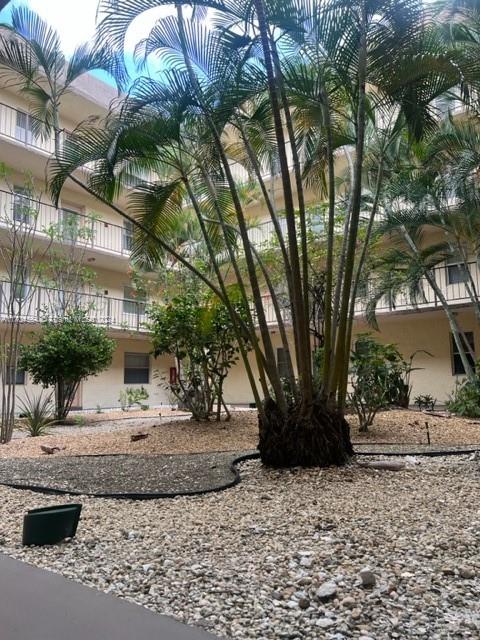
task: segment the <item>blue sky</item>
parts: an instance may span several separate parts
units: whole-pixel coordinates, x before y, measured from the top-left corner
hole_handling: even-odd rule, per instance
[[[11,5],[26,5],[38,13],[43,19],[54,27],[60,36],[65,54],[69,56],[78,44],[90,39],[94,33],[98,0],[43,0],[12,0],[8,6],[0,12],[0,21],[8,21]],[[139,40],[147,35],[156,18],[174,10],[159,8],[147,12],[135,21],[127,34],[126,45],[126,57],[129,68],[133,73],[132,53],[135,45]]]

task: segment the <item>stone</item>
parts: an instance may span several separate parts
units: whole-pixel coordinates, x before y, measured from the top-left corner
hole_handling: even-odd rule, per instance
[[[461,578],[468,579],[472,579],[475,577],[475,573],[471,568],[467,567],[460,567],[458,571]]]
[[[328,581],[323,584],[317,589],[316,594],[317,598],[322,602],[326,602],[332,599],[336,596],[337,592],[337,587],[336,583],[332,581]]]
[[[310,600],[307,598],[300,598],[298,601],[298,605],[300,609],[305,610],[309,608],[310,604]]]
[[[356,603],[355,599],[350,596],[346,596],[341,602],[341,605],[346,608],[350,608],[354,607]]]
[[[316,625],[321,628],[326,629],[334,625],[335,621],[330,618],[319,618],[321,619],[317,620]]]
[[[376,583],[376,577],[372,570],[368,568],[363,568],[359,573],[359,578],[360,576],[362,586],[369,588],[374,587]]]

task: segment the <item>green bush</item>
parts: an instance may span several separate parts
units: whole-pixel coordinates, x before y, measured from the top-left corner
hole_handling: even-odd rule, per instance
[[[147,400],[149,397],[148,391],[142,385],[140,388],[128,387],[120,392],[119,399],[120,404],[122,411],[126,411],[134,405],[138,405],[143,410],[148,409],[148,405],[143,404],[143,400]]]
[[[480,418],[480,375],[476,375],[474,380],[467,380],[457,385],[450,399],[446,404],[448,410],[453,413],[459,416],[473,418]]]
[[[47,320],[42,323],[42,331],[32,344],[20,346],[19,366],[29,372],[35,384],[41,384],[45,387],[55,386],[55,416],[57,420],[64,420],[70,411],[76,392],[82,380],[95,375],[109,367],[116,345],[115,341],[109,338],[105,329],[97,326],[89,320],[86,310],[75,309],[66,313],[60,320]]]
[[[53,414],[54,407],[52,401],[52,394],[44,395],[42,392],[35,396],[31,396],[25,391],[25,398],[18,401],[22,409],[21,415],[25,420],[25,427],[31,437],[36,437],[48,434],[48,428],[54,423]]]
[[[436,403],[436,398],[429,394],[425,394],[423,395],[419,395],[414,398],[414,403],[418,408],[421,412],[424,409],[432,411],[434,410]]]

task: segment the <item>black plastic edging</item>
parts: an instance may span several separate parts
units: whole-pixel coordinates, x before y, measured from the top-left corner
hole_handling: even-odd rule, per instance
[[[186,496],[184,497],[198,496],[222,491],[237,485],[241,480],[240,474],[235,465],[247,460],[254,459],[261,457],[259,453],[251,453],[249,454],[244,454],[233,459],[229,466],[229,470],[235,476],[232,480],[225,484],[214,487],[199,490],[170,492],[128,493],[92,493],[46,487],[39,485],[24,484],[0,482],[1,485],[16,489],[28,490],[34,492],[55,495],[65,495],[82,496],[96,498],[125,499],[123,500],[142,500],[165,499]]]

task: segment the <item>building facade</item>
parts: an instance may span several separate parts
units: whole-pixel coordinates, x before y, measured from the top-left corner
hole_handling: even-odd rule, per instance
[[[9,219],[21,220],[32,207],[36,210],[35,240],[39,254],[53,243],[48,230],[54,225],[61,230],[53,242],[69,252],[75,234],[75,253],[95,275],[94,282],[75,288],[75,300],[87,309],[91,319],[106,328],[117,345],[111,368],[84,382],[75,401],[75,407],[86,409],[118,407],[120,392],[127,387],[142,385],[148,390],[150,406],[168,405],[171,401],[164,382],[172,375],[173,361],[166,356],[155,360],[150,354],[151,346],[145,326],[145,301],[136,297],[129,274],[132,228],[121,217],[86,194],[70,181],[63,190],[60,206],[56,209],[49,199],[45,184],[47,162],[54,150],[53,139],[43,139],[35,135],[36,128],[26,101],[17,93],[3,89],[0,93],[0,163],[9,168],[0,190],[0,244],[9,242],[7,230]],[[406,298],[381,302],[378,307],[379,341],[396,343],[407,360],[415,352],[412,396],[429,393],[443,403],[462,377],[462,368],[453,343],[446,318],[434,293],[425,282],[423,299],[414,308]],[[62,126],[67,133],[88,116],[104,114],[114,94],[110,87],[87,75],[62,104]],[[454,263],[435,268],[435,278],[446,298],[454,307],[460,323],[474,350],[480,345],[480,333],[463,280]],[[49,284],[37,283],[28,290],[29,302],[21,311],[26,340],[37,330],[43,315],[54,315],[69,294],[68,283],[56,281]],[[253,399],[243,367],[240,363],[232,369],[225,383],[225,400],[231,404],[249,404]],[[265,214],[260,207],[253,207],[251,214],[261,222],[250,230],[251,241],[260,246],[273,235],[271,223],[263,220]],[[4,270],[0,277],[0,319],[5,319],[12,286]],[[266,295],[265,306],[280,363],[282,354],[273,308]],[[356,311],[355,334],[370,330],[365,321],[362,306],[359,302]],[[19,397],[32,386],[28,376],[20,371],[17,376]],[[27,174],[35,185],[35,202],[24,192]],[[478,285],[478,265],[474,262],[469,265],[474,282]],[[242,179],[242,170],[238,169],[236,177]]]

